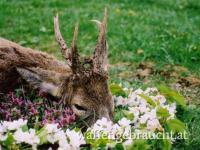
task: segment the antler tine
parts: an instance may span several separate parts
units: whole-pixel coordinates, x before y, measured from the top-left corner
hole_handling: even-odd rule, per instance
[[[90,20],[95,23],[96,23],[97,26],[100,31],[100,29],[102,24],[103,23],[98,20]]]
[[[59,26],[58,13],[54,18],[54,30],[56,39],[61,49],[61,51],[64,57],[68,62],[70,65],[70,61],[68,60],[70,55],[69,49],[67,47],[66,43],[63,38],[60,32]]]
[[[78,68],[79,62],[79,57],[77,49],[77,45],[76,45],[78,33],[78,23],[75,24],[75,25],[73,37],[71,47],[71,55],[72,69],[75,73],[76,71],[79,67]]]
[[[106,35],[105,34],[107,23],[107,19],[108,13],[107,12],[107,8],[105,8],[104,13],[104,17],[102,22],[98,20],[90,20],[95,23],[96,23],[96,24],[99,29],[100,34],[99,32],[98,42],[102,37],[102,36]]]
[[[105,8],[104,12],[104,16],[101,29],[101,33],[102,32],[104,33],[100,34],[101,36],[105,36],[106,28],[107,24],[107,20],[108,16],[107,8]],[[102,35],[102,34],[103,34],[104,35]]]
[[[75,25],[73,37],[71,46],[72,50],[72,54],[74,49],[75,51],[76,49],[76,44],[78,33],[78,23],[75,24]]]
[[[106,26],[107,25],[108,13],[107,8],[105,8],[104,13],[104,17],[103,22],[105,25]]]
[[[101,71],[107,72],[108,68],[108,64],[107,51],[106,34],[107,18],[107,9],[105,8],[103,21],[101,22],[94,20],[92,21],[96,22],[99,28],[99,34],[97,44],[95,49],[93,58],[94,62],[94,71],[98,71],[103,72]]]

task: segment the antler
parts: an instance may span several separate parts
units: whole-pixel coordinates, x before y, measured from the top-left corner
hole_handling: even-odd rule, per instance
[[[92,60],[93,62],[93,70],[94,72],[107,73],[108,69],[107,46],[106,39],[106,35],[107,17],[107,9],[105,9],[103,22],[101,22],[97,20],[92,20],[96,23],[97,23],[99,30],[99,34],[96,46]],[[69,47],[68,49],[66,43],[63,38],[60,32],[59,25],[58,16],[57,14],[54,18],[54,27],[56,39],[58,43],[60,46],[62,53],[64,57],[67,61],[71,68],[73,72],[77,72],[78,69],[82,69],[80,67],[81,64],[79,60],[79,56],[77,51],[76,40],[77,42],[78,28],[78,24],[75,25],[74,33],[72,42],[70,50]]]
[[[60,45],[61,51],[64,57],[67,61],[70,66],[71,64],[71,63],[69,59],[70,57],[70,52],[68,48],[67,47],[66,43],[61,34],[60,31],[59,27],[58,14],[54,17],[54,30],[56,39],[59,45]]]
[[[104,18],[102,22],[96,20],[92,20],[98,25],[99,29],[99,34],[96,46],[93,57],[94,68],[93,68],[95,72],[99,72],[97,71],[103,72],[107,72],[108,70],[108,63],[107,52],[106,35],[107,16],[107,9],[105,9],[104,14]]]
[[[78,33],[78,22],[75,26],[74,31],[74,33],[71,46],[71,54],[72,52],[71,56],[71,60],[72,64],[71,69],[72,67],[73,72],[76,72],[79,67],[80,62],[79,61],[79,57],[76,44]]]
[[[78,32],[78,24],[76,24],[74,32],[73,41],[72,39],[71,49],[67,47],[67,45],[60,32],[59,26],[58,15],[58,13],[54,18],[54,26],[55,36],[58,43],[60,45],[61,51],[68,64],[72,69],[74,72],[76,69],[76,67],[78,67],[79,60],[78,59],[78,54],[77,50],[76,43]]]

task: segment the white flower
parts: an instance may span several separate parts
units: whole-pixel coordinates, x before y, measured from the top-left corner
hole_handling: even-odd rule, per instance
[[[171,103],[173,104],[169,105],[162,106],[167,109],[170,115],[171,116],[167,119],[173,119],[175,115],[176,111],[176,103]]]
[[[142,103],[138,106],[140,113],[144,113],[150,110],[148,109],[146,103]]]
[[[5,141],[7,138],[7,134],[4,135],[3,133],[0,133],[0,141]]]
[[[129,99],[135,100],[137,95],[138,94],[133,93],[135,92],[130,92],[128,96]]]
[[[139,113],[139,108],[137,107],[131,107],[127,108],[130,109],[128,110],[134,114],[134,118],[136,116],[139,116],[140,112]]]
[[[46,123],[45,128],[47,132],[48,133],[46,137],[48,139],[46,140],[53,144],[58,141],[59,141],[58,137],[57,139],[55,135],[60,133],[61,129],[58,129],[58,124],[47,124]]]
[[[159,105],[164,106],[166,102],[166,98],[162,95],[157,95],[155,96],[151,96],[151,97],[154,101],[158,101],[159,103]]]
[[[66,135],[64,131],[60,129],[57,128],[58,124],[49,124],[44,127],[48,130],[47,141],[48,141],[53,144],[57,142],[58,142],[59,146],[59,148],[60,150],[71,149],[68,147],[70,147],[69,143],[68,143]]]
[[[126,136],[124,137],[129,138],[131,134],[131,126],[126,126],[123,131],[123,136]]]
[[[108,119],[103,117],[102,119],[97,120],[95,124],[93,125],[92,129],[96,130],[99,131],[97,130],[102,131],[108,131],[109,132],[112,128],[113,123],[109,120]]]
[[[64,131],[60,131],[56,133],[55,136],[55,140],[56,138],[59,142],[58,141],[59,147],[60,150],[62,150],[60,149],[66,150],[70,149],[70,146],[67,139],[66,135]]]
[[[36,136],[35,131],[34,129],[29,129],[29,131],[25,132],[22,131],[22,129],[18,129],[14,134],[13,136],[17,143],[24,143],[22,142],[32,145],[39,144],[40,141],[38,136]]]
[[[125,118],[122,118],[122,119],[118,121],[118,123],[122,129],[123,135],[124,136],[130,136],[131,130],[131,126],[130,125],[131,121]]]
[[[125,118],[122,118],[122,119],[118,121],[118,124],[123,127],[126,127],[130,125],[131,121]]]
[[[131,139],[129,139],[124,142],[123,143],[124,146],[127,146],[132,144],[133,142],[133,140]]]
[[[145,112],[142,116],[141,115],[139,119],[141,124],[145,124],[148,119],[152,119],[156,118],[156,111],[157,110],[153,109],[149,112]]]
[[[33,144],[32,146],[32,150],[37,150],[37,144]]]
[[[58,124],[47,124],[46,123],[45,128],[47,131],[47,133],[55,133],[59,131],[58,126]]]
[[[19,119],[20,120],[15,120],[11,122],[7,121],[3,121],[2,125],[4,130],[16,130],[27,124],[27,120]]]
[[[59,146],[58,150],[67,150],[72,149],[68,142],[65,140],[60,140],[59,142]]]
[[[63,130],[59,130],[61,131],[56,132],[54,136],[56,140],[59,140],[57,141],[61,140],[65,140],[66,142],[67,138],[65,132]]]
[[[46,137],[48,142],[51,142],[49,143],[53,144],[58,141],[57,140],[56,138],[55,140],[54,134],[48,134]]]
[[[3,133],[4,132],[4,128],[0,123],[0,133]]]
[[[0,123],[0,141],[3,141],[7,139],[7,134],[4,135],[4,131],[5,132],[3,127]]]
[[[49,134],[47,135],[47,139],[50,143],[54,144],[54,143],[58,142],[59,148],[58,146],[58,150],[66,150],[71,149],[67,139],[67,137],[64,131],[60,129],[57,128],[58,125],[56,124],[48,124],[48,126],[46,126],[47,131],[48,129]]]
[[[154,92],[158,92],[157,88],[147,88],[144,92],[144,94],[149,95],[153,93]]]
[[[145,124],[147,121],[149,117],[149,115],[147,114],[142,115],[139,119],[139,121],[141,124]]]
[[[82,144],[86,144],[85,143],[84,137],[81,132],[76,132],[73,130],[71,130],[67,129],[66,132],[67,136],[69,140],[69,143],[72,147],[77,148]]]
[[[138,95],[143,93],[144,91],[142,89],[138,89],[133,92]]]
[[[40,141],[38,136],[36,136],[35,129],[29,129],[29,136],[28,134],[29,138],[27,139],[27,143],[32,144],[30,145],[35,144],[39,144]]]
[[[168,110],[170,114],[175,114],[176,112],[176,103],[172,103],[168,109]]]
[[[115,135],[118,133],[122,133],[123,131],[121,127],[117,124],[114,124],[112,127],[112,128],[109,135],[108,134],[108,138],[113,139],[115,139]]]
[[[138,98],[138,95],[133,92],[129,94],[128,99],[128,103],[127,101],[128,106],[138,106],[140,101]]]
[[[147,123],[147,129],[152,130],[150,131],[155,131],[157,129],[162,130],[162,128],[158,120],[159,119],[155,119],[151,120],[148,120]]]
[[[127,99],[122,97],[123,96],[118,96],[120,97],[116,97],[116,106],[121,106],[119,105],[124,106],[128,104],[128,100]]]
[[[150,119],[157,118],[156,109],[153,109],[150,111],[146,113],[150,115],[149,116]]]

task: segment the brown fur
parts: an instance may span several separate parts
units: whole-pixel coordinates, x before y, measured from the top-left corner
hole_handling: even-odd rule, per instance
[[[2,38],[0,38],[0,91],[7,91],[9,87],[10,88],[15,85],[18,80],[20,76],[16,71],[16,67],[23,68],[28,68],[40,73],[41,73],[44,77],[46,73],[46,80],[54,81],[56,79],[57,81],[59,77],[56,76],[58,76],[62,77],[64,73],[65,74],[71,74],[71,69],[67,65],[60,61],[56,60],[53,56],[49,55],[46,53],[30,49],[31,48],[25,48],[15,43]]]

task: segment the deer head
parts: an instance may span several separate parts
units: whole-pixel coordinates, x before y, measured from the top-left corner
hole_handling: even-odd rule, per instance
[[[67,63],[71,70],[71,74],[65,74],[59,73],[49,75],[46,71],[39,71],[35,68],[29,68],[29,70],[20,68],[18,68],[18,72],[30,83],[30,82],[37,87],[41,88],[41,89],[50,93],[55,96],[62,98],[63,102],[64,102],[71,106],[76,115],[81,117],[94,116],[90,120],[94,121],[99,118],[104,117],[111,119],[113,114],[114,107],[112,97],[107,83],[108,77],[108,60],[107,55],[108,51],[106,41],[107,10],[105,10],[104,18],[102,22],[95,20],[93,21],[97,23],[99,29],[99,33],[97,43],[94,52],[93,56],[88,58],[80,58],[76,42],[78,33],[78,25],[75,26],[72,42],[70,47],[68,47],[60,32],[59,26],[58,15],[55,16],[54,21],[54,25],[55,35],[56,39],[60,46],[63,55]],[[55,82],[46,82],[42,79],[47,77],[52,78],[53,81],[58,80]]]

